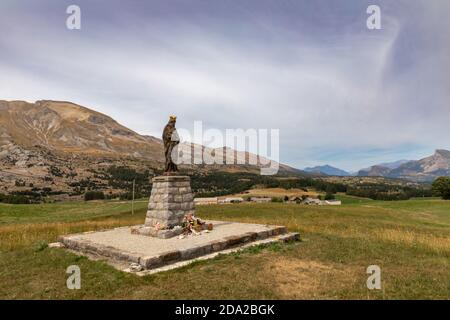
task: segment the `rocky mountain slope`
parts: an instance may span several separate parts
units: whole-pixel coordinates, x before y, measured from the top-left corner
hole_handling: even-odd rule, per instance
[[[2,140],[2,145],[13,144],[26,149],[38,146],[59,152],[75,154],[80,153],[89,155],[131,156],[143,158],[150,158],[160,162],[163,161],[161,141],[152,137],[142,136],[131,130],[121,125],[111,118],[105,115],[75,104],[67,102],[45,101],[38,101],[34,104],[20,101],[7,102],[0,100],[0,136]]]
[[[381,165],[375,165],[368,168],[360,170],[357,175],[360,176],[384,176],[388,175],[391,169],[388,168]]]
[[[359,171],[357,176],[379,176],[391,178],[400,178],[414,181],[429,182],[440,176],[450,176],[450,151],[441,149],[437,149],[433,155],[419,160],[415,160],[407,161],[393,168],[385,167],[380,165],[374,166],[368,169]]]
[[[71,102],[43,100],[32,103],[21,101],[0,101],[0,192],[23,191],[50,189],[54,192],[72,192],[79,193],[91,185],[108,186],[108,177],[103,174],[110,166],[128,167],[141,172],[146,170],[157,171],[162,169],[164,160],[162,140],[158,138],[141,135],[123,126],[108,116]],[[237,172],[258,172],[261,166],[237,165],[215,165],[182,166],[182,169],[199,171],[218,170]],[[280,164],[280,172],[288,172],[295,173],[299,171],[288,166]],[[247,158],[253,155],[243,152],[235,152],[235,158]]]
[[[324,174],[332,176],[348,176],[351,174],[341,169],[333,167],[329,165],[324,165],[322,166],[308,167],[304,169],[304,171],[312,173],[317,173]]]
[[[371,167],[360,169],[357,173],[361,171],[369,171],[374,167],[376,166],[391,169],[395,169],[404,164],[410,161],[411,160],[398,160],[398,161],[382,163],[371,166]]]

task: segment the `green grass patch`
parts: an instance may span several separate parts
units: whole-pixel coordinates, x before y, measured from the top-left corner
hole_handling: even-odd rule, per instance
[[[310,206],[278,203],[201,206],[197,207],[197,216],[207,219],[286,225],[290,231],[301,232],[302,242],[251,247],[239,252],[192,264],[185,267],[144,277],[123,273],[100,261],[92,261],[63,250],[47,248],[47,243],[54,241],[59,234],[63,234],[142,223],[145,217],[146,201],[136,204],[136,214],[132,216],[130,203],[110,201],[37,205],[0,205],[0,298],[17,299],[313,299],[450,299],[450,202],[436,199],[413,199],[405,201],[387,202],[340,196],[343,206]],[[73,264],[79,265],[82,273],[81,291],[66,289],[66,268]],[[366,268],[373,264],[380,265],[382,272],[382,290],[368,290]]]

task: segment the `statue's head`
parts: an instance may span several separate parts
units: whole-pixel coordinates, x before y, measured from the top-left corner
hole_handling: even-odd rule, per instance
[[[174,123],[176,122],[176,118],[178,117],[175,116],[170,116],[169,122]]]

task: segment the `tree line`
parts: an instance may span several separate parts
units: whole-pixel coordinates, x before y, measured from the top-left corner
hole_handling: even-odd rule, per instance
[[[325,199],[333,199],[332,195],[338,193],[344,193],[355,196],[369,198],[376,200],[405,200],[414,197],[432,197],[432,190],[426,186],[417,186],[395,185],[380,183],[363,183],[356,185],[347,185],[342,183],[325,181],[321,179],[305,177],[283,178],[272,176],[263,176],[256,174],[244,173],[211,172],[203,174],[193,174],[191,177],[193,190],[197,196],[202,197],[220,196],[231,194],[240,193],[253,187],[290,189],[295,188],[306,190],[306,188],[312,188],[320,192],[325,192]]]

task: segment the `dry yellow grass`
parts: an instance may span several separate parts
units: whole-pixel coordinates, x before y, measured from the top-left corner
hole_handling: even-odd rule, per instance
[[[429,233],[419,232],[416,230],[409,230],[402,228],[380,228],[369,230],[364,226],[348,226],[344,228],[331,224],[329,225],[314,225],[302,226],[301,228],[303,232],[312,233],[318,233],[345,238],[360,238],[377,240],[388,241],[394,243],[398,243],[410,246],[423,246],[436,252],[442,254],[446,253],[450,255],[450,236],[440,236]]]
[[[145,215],[145,202],[139,214],[131,216],[117,203],[110,203],[111,208],[106,210],[95,203],[81,205],[81,211],[76,211],[70,206],[53,204],[55,210],[45,207],[41,208],[41,216],[35,220],[37,206],[22,207],[14,212],[11,206],[3,217],[4,223],[0,230],[0,298],[27,299],[125,299],[296,299],[449,299],[450,219],[449,202],[430,200],[411,200],[394,202],[365,201],[360,203],[344,204],[338,207],[306,206],[284,203],[217,205],[197,208],[198,217],[209,219],[286,225],[292,231],[300,231],[303,242],[283,245],[273,245],[266,248],[250,248],[243,252],[222,256],[182,268],[141,278],[120,272],[101,262],[86,260],[60,249],[37,250],[33,244],[39,240],[54,241],[58,235],[142,223]],[[65,283],[67,266],[76,263],[83,271],[83,290],[67,290]],[[366,268],[374,264],[382,268],[382,290],[368,290]],[[117,213],[115,217],[102,215],[113,211]],[[68,217],[83,219],[77,221],[69,220]],[[26,208],[33,210],[27,215]]]
[[[251,189],[244,192],[246,193],[240,193],[231,195],[237,197],[247,196],[256,197],[282,197],[286,196],[290,197],[295,196],[301,197],[302,195],[306,195],[316,197],[320,194],[313,190],[308,190],[306,193],[304,190],[295,188],[286,190],[282,188],[266,188],[264,189]],[[226,197],[221,197],[224,198]]]
[[[404,244],[412,246],[418,245],[425,246],[430,249],[438,253],[450,253],[450,236],[437,236],[432,234],[428,234],[418,233],[415,231],[404,230],[398,229],[382,229],[375,232],[375,237],[381,240],[385,240],[394,242],[398,242]]]
[[[353,285],[358,278],[358,268],[354,266],[328,263],[308,259],[288,258],[284,257],[275,261],[269,260],[265,263],[258,275],[258,278],[265,278],[273,288],[278,296],[283,299],[306,299],[337,298],[330,295],[327,289],[331,287],[335,290]],[[338,283],[334,279],[339,279]]]
[[[88,231],[92,231],[104,229],[109,229],[122,226],[133,225],[142,223],[142,217],[138,216],[132,217],[131,216],[120,220],[112,218],[99,221],[58,222],[52,223],[24,224],[13,224],[0,227],[0,250],[5,251],[11,251],[31,245],[41,240],[49,242],[56,241],[58,236],[61,235]]]

